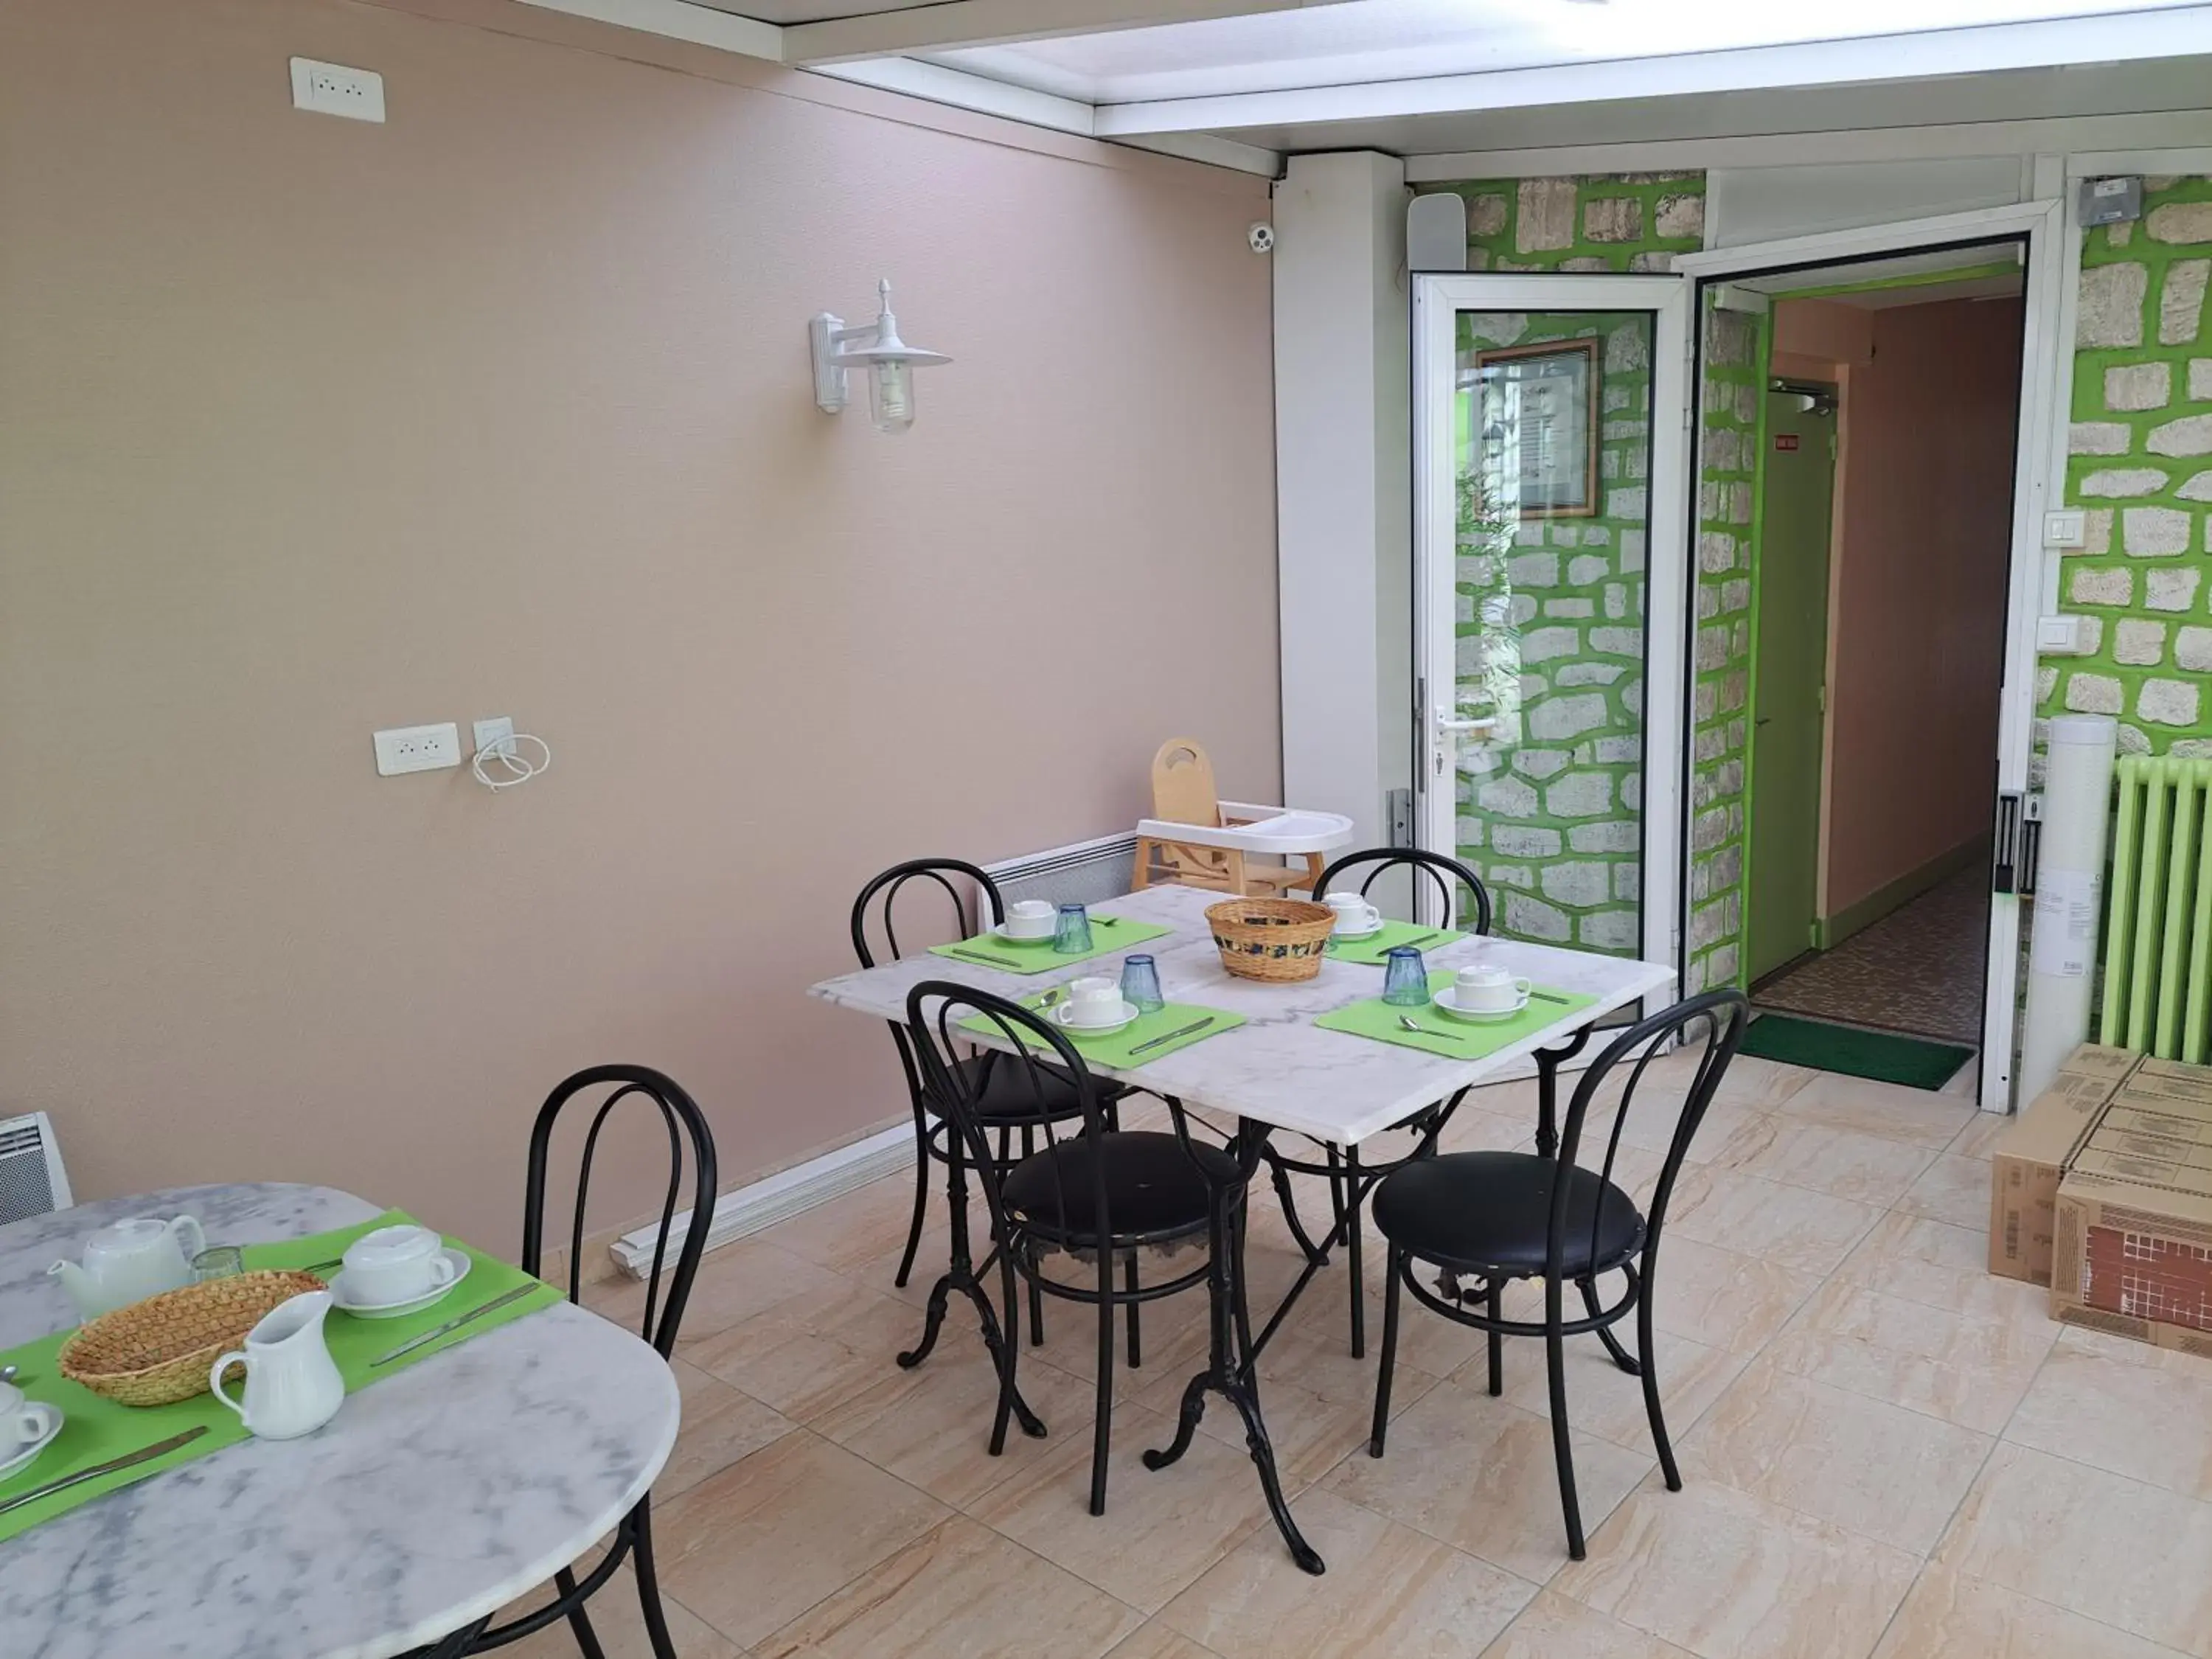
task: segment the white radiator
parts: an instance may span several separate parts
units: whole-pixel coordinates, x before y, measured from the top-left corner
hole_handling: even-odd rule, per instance
[[[1052,902],[1096,902],[1127,895],[1133,885],[1136,834],[1132,830],[1005,860],[982,866],[999,884],[1006,902],[1035,898]]]
[[[50,1121],[44,1112],[0,1120],[0,1225],[72,1206],[73,1199]]]

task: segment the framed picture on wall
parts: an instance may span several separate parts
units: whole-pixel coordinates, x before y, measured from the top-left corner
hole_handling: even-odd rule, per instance
[[[1480,349],[1476,355],[1476,378],[1481,399],[1483,434],[1494,441],[1502,461],[1498,505],[1524,520],[1595,515],[1597,509],[1600,380],[1599,341],[1594,337]]]

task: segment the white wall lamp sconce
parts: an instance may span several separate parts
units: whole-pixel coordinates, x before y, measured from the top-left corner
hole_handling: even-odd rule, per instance
[[[900,339],[890,305],[890,284],[885,280],[878,282],[880,315],[872,325],[846,328],[842,319],[825,311],[810,320],[809,330],[817,406],[827,414],[841,414],[848,402],[848,374],[853,369],[868,371],[872,419],[878,430],[892,435],[907,430],[914,422],[915,410],[913,371],[916,367],[946,363],[952,360],[945,355],[908,347]]]

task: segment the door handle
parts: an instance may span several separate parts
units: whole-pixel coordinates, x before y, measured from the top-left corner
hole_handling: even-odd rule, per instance
[[[1455,719],[1439,715],[1435,723],[1439,732],[1486,732],[1494,730],[1498,723],[1496,716],[1485,716],[1470,719]]]

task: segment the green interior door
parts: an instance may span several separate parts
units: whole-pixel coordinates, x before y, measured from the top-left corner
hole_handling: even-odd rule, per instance
[[[1760,530],[1747,933],[1750,975],[1753,981],[1810,949],[1816,918],[1829,550],[1833,489],[1835,418],[1828,402],[1807,410],[1801,393],[1769,392]]]

